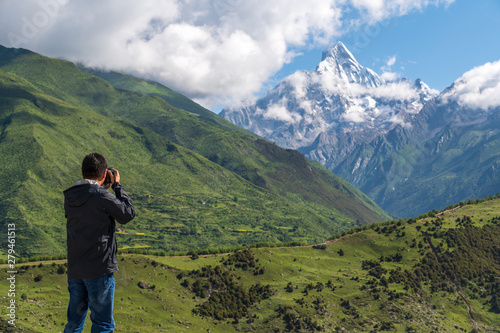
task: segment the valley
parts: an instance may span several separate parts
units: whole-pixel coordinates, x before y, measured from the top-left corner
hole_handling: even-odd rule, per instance
[[[325,236],[356,226],[386,220],[390,216],[365,195],[343,179],[332,174],[320,165],[309,161],[297,151],[283,149],[233,125],[200,106],[190,111],[174,107],[161,97],[116,88],[105,80],[80,70],[70,62],[49,58],[26,50],[0,48],[0,151],[3,160],[0,169],[0,227],[13,222],[24,231],[19,237],[17,251],[24,257],[47,255],[65,255],[65,224],[62,192],[80,178],[81,159],[90,151],[98,151],[107,156],[109,163],[120,171],[126,191],[130,194],[139,215],[126,229],[140,235],[123,235],[123,245],[130,247],[150,246],[154,250],[167,253],[215,247],[231,247],[266,242],[295,242],[314,243],[323,240]],[[2,249],[7,247],[6,240],[2,240]],[[131,82],[136,82],[132,77],[124,77]],[[163,86],[165,95],[170,91]]]
[[[270,141],[279,138],[290,140],[290,136],[263,138],[235,125],[160,84],[116,72],[101,72],[24,50],[0,47],[0,227],[6,230],[9,225],[16,225],[15,268],[0,263],[1,274],[15,274],[17,327],[13,329],[6,321],[8,308],[0,308],[0,330],[7,332],[62,332],[68,299],[65,259],[65,222],[62,206],[62,191],[78,179],[81,157],[95,149],[107,156],[111,165],[119,169],[125,189],[130,194],[139,215],[131,223],[117,228],[120,270],[116,274],[115,316],[119,332],[495,332],[500,325],[500,249],[500,204],[498,192],[498,116],[439,102],[421,81],[402,84],[420,90],[418,101],[390,104],[384,96],[377,99],[348,97],[351,121],[365,101],[371,109],[372,122],[384,127],[381,132],[360,121],[355,129],[364,133],[350,137],[347,121],[337,141],[312,130],[308,147],[282,148]],[[375,75],[350,59],[349,65],[365,75],[356,84],[367,83],[373,88],[383,84]],[[386,107],[399,106],[398,118],[390,122],[372,106],[375,102]],[[334,151],[344,160],[312,162],[305,157]],[[6,258],[10,248],[7,239],[1,239],[0,253]],[[9,279],[0,279],[1,290],[9,289]],[[354,71],[339,72],[349,83]],[[401,126],[400,121],[410,122],[412,126]],[[374,203],[379,201],[390,213]],[[402,220],[394,216],[414,216]]]
[[[430,88],[420,79],[412,81],[402,78],[386,80],[372,70],[360,64],[341,41],[325,53],[314,71],[297,71],[282,80],[253,103],[243,106],[227,107],[219,114],[232,122],[268,139],[282,147],[297,149],[309,159],[320,163],[335,174],[349,181],[393,216],[408,217],[419,215],[433,209],[440,209],[459,201],[494,195],[500,187],[500,171],[499,108],[491,103],[488,97],[481,103],[466,103],[466,99],[482,101],[482,91],[487,91],[498,82],[498,77],[493,75],[490,81],[482,81],[475,77],[482,67],[470,70],[441,92]],[[484,87],[473,87],[475,82],[483,82]],[[478,96],[472,96],[474,91],[478,92]]]
[[[157,332],[323,332],[384,332],[495,332],[500,325],[498,291],[500,267],[498,252],[498,241],[500,237],[500,200],[495,197],[459,205],[439,214],[435,212],[417,219],[392,221],[352,230],[315,246],[244,248],[231,253],[181,256],[160,256],[122,253],[119,257],[120,270],[116,274],[115,318],[118,332],[152,331]],[[17,285],[21,295],[17,303],[19,332],[62,332],[67,298],[64,260],[18,264]],[[5,290],[7,284],[3,278],[0,287]],[[88,323],[84,332],[90,332]]]

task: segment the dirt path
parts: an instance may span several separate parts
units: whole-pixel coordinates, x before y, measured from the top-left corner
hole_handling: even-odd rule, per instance
[[[472,323],[473,328],[476,329],[477,329],[477,324],[474,319],[473,312],[472,314],[472,309],[470,305],[459,289],[457,285],[455,285],[457,294],[459,295],[465,304],[467,308],[468,313]]]

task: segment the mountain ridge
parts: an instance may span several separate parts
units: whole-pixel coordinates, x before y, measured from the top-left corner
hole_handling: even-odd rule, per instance
[[[376,136],[393,128],[399,124],[405,124],[419,111],[423,104],[434,96],[435,92],[419,79],[414,82],[407,80],[400,80],[392,82],[386,82],[374,72],[363,67],[349,54],[345,68],[342,65],[344,59],[336,59],[341,50],[346,50],[344,45],[339,42],[332,50],[329,57],[322,61],[314,72],[299,71],[287,77],[254,104],[237,109],[223,109],[220,115],[234,123],[265,137],[286,148],[301,149],[313,144],[318,135],[325,133],[330,136],[342,136],[354,132],[362,142],[368,142]],[[318,160],[324,165],[327,160]]]
[[[359,64],[346,52],[340,55],[334,50],[346,48],[340,42],[329,54],[341,59],[330,59],[329,63],[341,63],[347,58],[347,68],[358,69],[358,81],[337,70],[330,71],[335,75],[316,75],[311,72],[296,72],[279,83],[280,90],[273,88],[253,105],[240,108],[223,110],[221,115],[232,122],[262,135],[284,147],[293,147],[310,159],[318,161],[328,169],[348,180],[368,195],[383,208],[397,216],[415,216],[436,207],[444,207],[455,201],[491,195],[497,192],[500,185],[495,176],[495,165],[499,160],[500,153],[496,149],[489,149],[491,156],[482,158],[490,161],[476,171],[465,161],[452,157],[463,153],[464,158],[478,157],[482,144],[500,145],[494,138],[496,119],[494,110],[467,107],[450,98],[453,85],[438,94],[419,79],[412,82],[406,79],[387,82],[375,87],[370,83],[364,86],[355,82],[363,82]],[[451,146],[455,150],[443,151],[443,144],[439,142],[446,132],[458,141]],[[466,137],[470,136],[477,137],[477,131],[484,131],[491,140],[482,142],[476,140],[473,147]],[[475,184],[472,179],[492,179],[494,184],[483,183]],[[270,111],[294,117],[273,118]],[[462,173],[458,172],[457,164],[463,166]],[[458,183],[458,179],[465,180],[466,185]],[[313,106],[311,112],[307,112],[307,106]],[[433,184],[438,190],[432,189]]]
[[[18,241],[18,252],[27,255],[64,252],[64,217],[61,213],[62,191],[80,177],[79,166],[84,155],[90,151],[99,151],[108,157],[109,163],[120,170],[126,188],[137,206],[139,218],[129,227],[145,236],[126,236],[124,246],[142,246],[167,251],[272,241],[278,242],[301,241],[310,242],[352,226],[386,219],[387,215],[369,199],[345,181],[332,175],[319,165],[309,162],[298,152],[284,150],[256,137],[203,118],[200,114],[175,108],[159,97],[114,88],[111,83],[78,69],[73,63],[45,57],[25,50],[0,48],[0,117],[1,131],[0,148],[3,154],[0,208],[3,226],[11,221],[24,230]]]

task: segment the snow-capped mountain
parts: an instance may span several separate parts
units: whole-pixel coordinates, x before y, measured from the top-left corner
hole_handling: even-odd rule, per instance
[[[431,89],[422,80],[410,81],[405,79],[386,81],[373,71],[360,65],[342,43],[338,43],[330,52],[326,52],[315,70],[297,72],[287,77],[254,104],[239,108],[224,109],[221,115],[234,123],[269,139],[284,147],[297,149],[310,159],[319,161],[336,174],[346,179],[367,194],[378,204],[392,214],[402,217],[414,216],[464,200],[489,196],[500,191],[500,60],[471,69],[441,93]]]
[[[404,79],[396,81],[387,82],[372,70],[361,66],[345,45],[340,42],[331,50],[323,53],[323,58],[314,71],[299,71],[287,77],[254,104],[239,108],[224,109],[220,115],[238,125],[273,141],[282,147],[298,149],[312,159],[317,160],[331,169],[359,143],[371,141],[375,137],[390,130],[399,124],[407,124],[414,115],[418,113],[426,102],[436,96],[437,92],[432,90],[420,80],[413,82]]]
[[[316,68],[316,72],[332,74],[337,77],[342,79],[346,84],[353,83],[363,84],[368,87],[377,87],[385,83],[373,70],[365,68],[358,63],[352,54],[345,46],[343,43],[339,42],[330,52],[323,52],[322,60]]]

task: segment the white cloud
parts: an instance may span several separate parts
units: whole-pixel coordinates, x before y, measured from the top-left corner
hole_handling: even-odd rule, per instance
[[[295,112],[290,112],[285,106],[277,104],[270,104],[263,115],[264,119],[269,119],[281,121],[285,123],[294,123],[302,121],[302,116]]]
[[[412,126],[410,122],[406,122],[405,120],[401,118],[400,114],[394,114],[390,119],[389,121],[394,124],[400,125],[401,126],[405,128],[411,128]]]
[[[410,100],[418,99],[419,97],[417,90],[412,83],[407,81],[401,82],[390,82],[384,85],[374,88],[369,92],[371,96],[380,98],[389,99],[397,99],[409,101]]]
[[[325,90],[333,94],[344,93],[348,93],[348,90],[346,89],[346,85],[342,78],[334,74],[333,72],[327,71],[319,75],[315,71],[311,76],[311,82],[319,84],[323,90]],[[356,86],[353,83],[352,86]]]
[[[456,80],[450,90],[445,92],[441,97],[444,101],[454,100],[461,105],[473,108],[478,108],[486,110],[492,108],[500,107],[500,59],[498,61],[481,65],[483,66],[476,67],[462,75],[459,79]]]
[[[396,63],[396,58],[397,58],[394,54],[394,56],[389,57],[386,62],[381,68],[382,72],[381,77],[386,81],[394,81],[398,79],[399,75],[396,73],[391,71],[392,66]]]
[[[306,114],[308,114],[310,115],[315,113],[315,110],[313,106],[313,101],[309,100],[301,100],[299,104],[300,108],[304,110]]]
[[[320,84],[322,88],[333,94],[344,94],[356,98],[367,96],[371,96],[375,98],[392,99],[406,100],[407,101],[419,98],[419,94],[412,82],[406,81],[396,81],[387,83],[377,87],[368,87],[364,85],[355,83],[351,83],[347,85],[339,78],[333,74],[328,72],[325,72],[320,75],[314,72],[312,76],[312,81]],[[383,79],[387,80],[387,77],[382,76]],[[395,74],[393,78],[396,79],[397,75]],[[297,86],[295,90],[300,90]]]
[[[394,81],[398,79],[399,77],[398,73],[392,72],[390,72],[386,71],[381,74],[381,78],[385,81],[387,82],[390,81]]]
[[[305,98],[307,93],[307,82],[309,81],[309,77],[306,73],[302,71],[298,71],[290,75],[285,79],[289,84],[293,86],[294,90],[293,91],[294,97],[299,100]]]
[[[371,23],[393,16],[403,15],[413,10],[420,10],[429,5],[447,4],[454,0],[265,0],[188,0],[84,0],[1,0],[0,5],[0,43],[6,46],[24,47],[49,56],[59,57],[106,69],[120,70],[158,81],[209,106],[228,100],[238,100],[256,93],[268,79],[295,56],[305,44],[327,45],[358,22]],[[343,14],[353,7],[358,10],[357,16]]]
[[[393,16],[402,16],[414,10],[422,10],[429,5],[433,5],[437,6],[443,4],[447,6],[455,1],[453,0],[351,0],[353,6],[359,10],[364,16],[364,20],[373,23],[380,21]]]
[[[391,67],[395,64],[396,60],[396,56],[393,56],[389,58],[386,64],[386,66],[390,68]]]
[[[353,105],[347,109],[343,117],[346,121],[350,121],[356,123],[361,123],[367,121],[367,113],[366,113],[364,108],[358,105]]]

